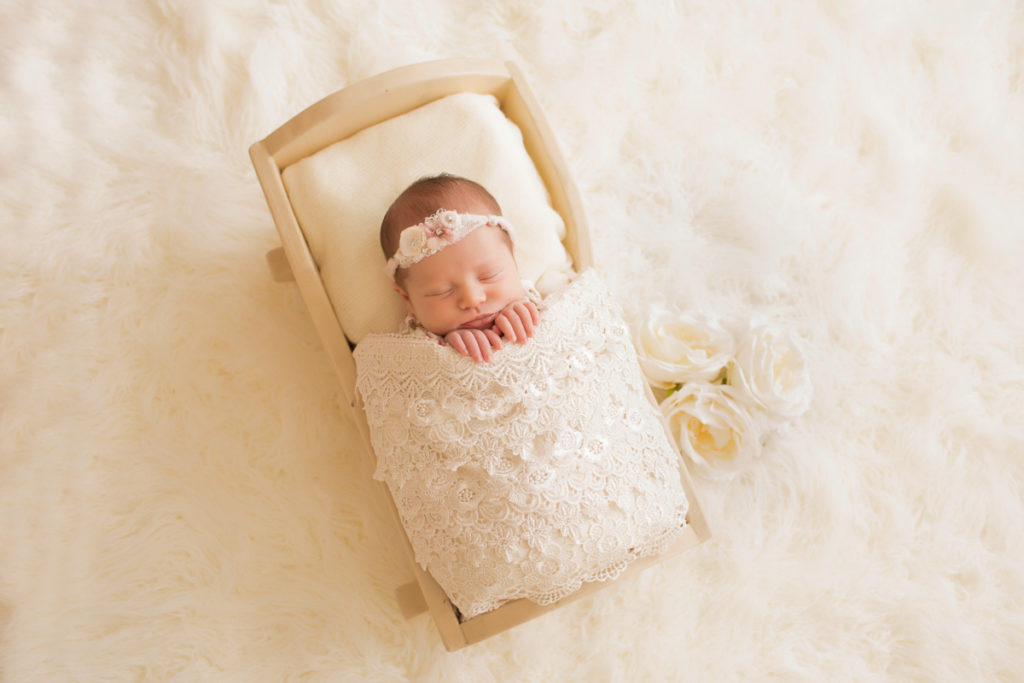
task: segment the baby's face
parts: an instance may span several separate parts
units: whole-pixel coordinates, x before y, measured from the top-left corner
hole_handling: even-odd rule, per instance
[[[405,302],[409,313],[426,329],[441,336],[460,328],[487,328],[492,325],[495,317],[505,306],[523,298],[525,294],[511,250],[503,231],[497,226],[486,225],[475,230],[461,240],[414,264],[407,269],[403,287],[395,286]]]

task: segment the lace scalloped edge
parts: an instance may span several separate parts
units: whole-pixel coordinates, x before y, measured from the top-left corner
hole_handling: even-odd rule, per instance
[[[630,564],[637,560],[663,554],[685,530],[687,526],[685,520],[681,526],[674,527],[651,540],[630,551],[626,557],[600,569],[586,572],[572,581],[552,591],[540,592],[517,592],[510,596],[472,602],[462,614],[462,619],[469,619],[494,610],[516,599],[527,599],[542,606],[554,603],[580,590],[584,584],[611,581],[620,577]]]

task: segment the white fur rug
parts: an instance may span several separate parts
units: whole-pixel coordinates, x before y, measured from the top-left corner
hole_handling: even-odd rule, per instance
[[[1020,680],[1024,675],[1024,14],[1014,1],[827,3],[437,2],[37,2],[8,0],[0,11],[0,292],[0,677],[7,681],[666,680]],[[703,546],[615,587],[463,651],[446,654],[429,618],[402,621],[391,590],[411,577],[391,522],[360,462],[354,428],[338,409],[342,393],[296,290],[270,281],[263,256],[279,242],[249,161],[246,148],[312,102],[354,81],[406,63],[451,56],[512,58],[521,63],[565,150],[591,218],[597,260],[635,323],[655,299],[713,312],[773,318],[806,338],[816,391],[813,407],[732,482],[696,480],[715,537]]]

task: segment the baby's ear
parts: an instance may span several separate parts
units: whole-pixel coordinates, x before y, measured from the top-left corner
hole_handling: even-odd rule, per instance
[[[407,293],[397,282],[393,282],[393,289],[397,292],[404,302],[406,306],[408,315],[414,315],[410,299]]]

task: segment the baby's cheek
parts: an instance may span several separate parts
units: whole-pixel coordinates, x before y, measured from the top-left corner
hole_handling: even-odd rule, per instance
[[[520,281],[516,280],[514,285],[509,287],[509,288],[503,308],[516,303],[526,298],[526,292]]]

